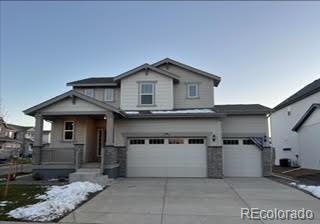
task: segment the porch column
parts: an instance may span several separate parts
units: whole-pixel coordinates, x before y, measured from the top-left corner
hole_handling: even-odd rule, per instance
[[[114,178],[118,176],[118,169],[119,165],[117,162],[117,150],[115,146],[114,145],[114,117],[113,113],[110,113],[106,114],[106,144],[104,148],[104,150],[102,150],[101,163],[101,173],[107,174],[110,178]]]
[[[106,146],[110,146],[112,145],[113,147],[114,143],[114,117],[113,113],[111,113],[107,115],[106,124]]]
[[[36,114],[35,117],[35,134],[33,148],[32,157],[32,161],[34,165],[40,165],[41,163],[41,149],[42,145],[43,127],[43,118],[41,114]]]

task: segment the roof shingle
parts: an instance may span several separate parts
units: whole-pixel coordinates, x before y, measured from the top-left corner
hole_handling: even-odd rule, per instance
[[[93,85],[97,85],[112,84],[116,85],[117,83],[115,82],[113,77],[91,77],[93,78],[88,78],[71,82],[67,83],[68,86],[75,86],[88,85],[92,84]]]
[[[245,115],[266,114],[270,113],[271,109],[265,106],[258,104],[230,104],[228,105],[216,105],[214,106],[214,110],[218,113],[224,113],[228,115]]]

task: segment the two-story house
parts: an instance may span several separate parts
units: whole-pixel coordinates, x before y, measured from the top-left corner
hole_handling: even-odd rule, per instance
[[[270,117],[271,123],[271,127],[272,145],[275,149],[276,155],[275,165],[279,165],[281,159],[288,159],[304,168],[315,169],[320,169],[320,149],[319,151],[320,143],[320,114],[319,110],[320,98],[320,79],[318,79],[304,87],[283,101],[274,108]]]
[[[2,160],[6,160],[10,158],[10,157],[14,155],[18,155],[20,150],[22,146],[22,142],[17,139],[17,135],[16,130],[6,123],[2,117],[0,117],[0,159]]]
[[[72,90],[39,104],[24,111],[27,115],[35,116],[35,139],[33,153],[34,173],[47,177],[67,175],[82,167],[100,168],[102,173],[114,177],[206,177],[221,178],[225,176],[266,176],[271,174],[272,154],[267,139],[268,128],[266,116],[269,112],[269,108],[258,104],[242,105],[215,105],[214,97],[215,90],[219,85],[221,78],[217,76],[167,58],[153,64],[145,64],[119,75],[112,77],[89,78],[68,83]],[[43,119],[52,122],[51,143],[43,147],[42,139]]]

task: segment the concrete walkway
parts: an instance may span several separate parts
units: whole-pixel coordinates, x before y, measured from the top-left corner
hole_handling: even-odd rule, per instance
[[[219,180],[221,179],[187,179],[171,178],[167,179],[155,178],[136,179],[126,178],[128,179],[117,180],[116,183],[102,192],[94,198],[63,219],[61,223],[90,223],[123,224],[127,223],[134,224],[219,224],[227,223],[228,224],[251,223],[320,223],[319,210],[320,212],[320,201],[305,193],[281,184],[262,178],[234,178]],[[310,209],[314,211],[317,221],[291,221],[287,222],[283,221],[244,221],[240,219],[240,208],[256,207],[262,209],[271,209],[275,208],[282,209]]]

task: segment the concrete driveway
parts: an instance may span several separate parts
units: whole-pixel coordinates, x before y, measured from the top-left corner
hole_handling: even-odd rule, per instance
[[[129,178],[119,180],[94,198],[63,219],[61,222],[66,223],[81,223],[132,224],[221,224],[243,223],[244,221],[240,219],[240,208],[254,207],[262,209],[299,209],[304,208],[314,210],[317,221],[291,221],[287,222],[281,221],[248,221],[245,223],[320,223],[319,210],[320,212],[320,201],[307,194],[297,190],[264,178],[237,178],[215,179],[205,179],[153,178],[134,179]]]

